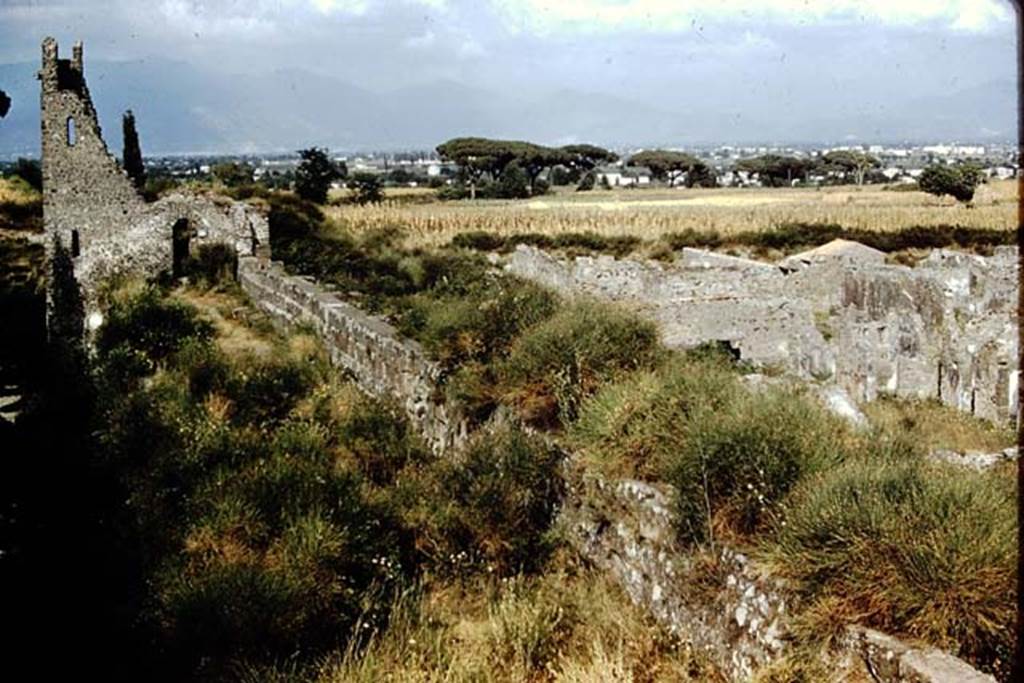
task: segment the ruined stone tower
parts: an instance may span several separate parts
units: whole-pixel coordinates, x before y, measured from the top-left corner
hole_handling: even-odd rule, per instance
[[[100,282],[113,275],[151,277],[165,270],[177,274],[188,255],[202,244],[222,243],[231,246],[238,255],[267,255],[269,240],[266,218],[241,202],[217,202],[202,196],[175,194],[149,204],[137,192],[132,182],[106,147],[85,78],[82,44],[74,45],[71,59],[60,59],[56,40],[48,37],[42,42],[42,62],[38,77],[41,82],[41,108],[43,208],[48,254],[52,258],[56,249],[67,250],[91,326],[99,326],[97,293]]]
[[[83,51],[81,43],[74,45],[71,59],[59,59],[57,41],[48,37],[42,44],[42,67],[38,75],[41,82],[42,169],[44,193],[44,221],[50,242],[55,237],[77,257],[103,235],[126,225],[144,209],[145,204],[106,146],[84,76]]]

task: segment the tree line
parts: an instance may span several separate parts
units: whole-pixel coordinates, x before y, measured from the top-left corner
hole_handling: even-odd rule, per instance
[[[451,198],[478,197],[522,198],[546,192],[548,184],[564,185],[576,181],[578,190],[589,190],[595,186],[597,165],[619,161],[618,154],[598,146],[587,144],[548,147],[529,142],[472,137],[459,137],[446,141],[436,148],[442,160],[457,164],[456,187],[447,191]],[[846,184],[886,183],[891,180],[879,171],[881,163],[876,156],[857,150],[834,150],[817,157],[797,157],[772,153],[738,160],[733,168],[757,178],[762,186],[781,187],[809,181],[812,174],[825,174],[831,183]],[[672,186],[715,187],[720,183],[716,169],[697,157],[682,151],[656,149],[637,152],[626,160],[626,167],[647,167],[654,179]],[[948,194],[963,202],[971,201],[975,189],[985,178],[980,168],[970,163],[953,165],[933,164],[923,171],[919,184],[921,190],[937,195]],[[546,169],[547,179],[541,177]]]
[[[546,187],[537,181],[544,170],[559,167],[567,170],[567,178],[577,180],[594,169],[598,164],[618,161],[618,154],[597,146],[585,144],[569,145],[555,148],[522,141],[499,140],[476,137],[462,137],[449,140],[436,147],[442,160],[454,162],[458,167],[457,181],[468,189],[468,197],[475,199],[481,186],[486,183],[489,195],[516,198],[542,193]]]
[[[544,189],[540,177],[546,169],[556,184],[579,183],[578,190],[593,187],[593,172],[597,165],[619,161],[618,154],[598,146],[587,144],[548,147],[528,142],[459,136],[436,147],[441,159],[455,163],[458,168],[457,180],[468,188],[468,196],[475,198],[481,185],[490,184],[493,195],[510,188],[513,196],[528,196]],[[870,171],[879,167],[879,159],[861,152],[841,150],[829,152],[818,158],[810,159],[769,154],[740,160],[735,169],[756,175],[764,186],[791,185],[795,180],[805,180],[812,171],[830,173],[846,182],[864,183]],[[648,167],[653,178],[671,186],[714,187],[719,183],[715,169],[694,155],[680,151],[656,149],[642,151],[627,158],[626,167]]]

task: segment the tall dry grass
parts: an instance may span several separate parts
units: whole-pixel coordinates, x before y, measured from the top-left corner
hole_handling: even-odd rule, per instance
[[[605,236],[634,235],[648,240],[682,230],[717,231],[724,235],[751,230],[769,230],[787,223],[833,223],[849,228],[890,231],[912,226],[960,225],[975,228],[1015,229],[1018,188],[1015,181],[992,181],[979,188],[972,206],[959,205],[950,198],[937,198],[918,191],[898,192],[875,187],[706,189],[596,190],[588,193],[560,192],[526,201],[492,200],[410,203],[400,196],[377,205],[362,206],[348,205],[330,207],[326,212],[342,229],[356,233],[392,226],[400,226],[407,232],[407,246],[430,247],[448,243],[458,233],[479,230],[505,235],[531,232],[552,235],[590,231]]]
[[[469,584],[434,585],[400,599],[391,612],[392,618],[387,629],[374,634],[365,649],[326,659],[316,679],[317,683],[400,681],[433,682],[494,681],[579,683],[679,681],[723,681],[723,677],[700,656],[653,624],[607,576],[558,570],[534,579],[518,578],[498,582],[485,578]],[[253,670],[243,680],[271,680],[266,670]]]

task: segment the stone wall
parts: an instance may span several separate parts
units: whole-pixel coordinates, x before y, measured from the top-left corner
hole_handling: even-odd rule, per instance
[[[105,145],[85,78],[81,43],[74,45],[72,59],[59,59],[57,41],[47,37],[42,44],[42,66],[38,76],[41,83],[41,116],[44,223],[48,232],[57,234],[67,245],[71,245],[71,233],[76,230],[81,250],[87,250],[93,241],[123,225],[146,205]]]
[[[42,42],[41,107],[43,206],[46,247],[51,257],[55,242],[71,252],[75,278],[81,290],[87,315],[98,310],[97,289],[102,280],[115,275],[151,276],[174,267],[174,226],[179,226],[186,254],[205,243],[229,244],[240,256],[267,253],[269,242],[268,226],[264,216],[238,202],[217,202],[209,198],[175,195],[147,205],[105,144],[86,82],[81,43],[74,46],[72,59],[59,59],[57,42],[49,37]]]
[[[437,381],[441,373],[440,367],[428,359],[418,342],[400,338],[396,331],[384,321],[370,316],[331,293],[302,277],[288,275],[280,264],[261,258],[239,258],[238,281],[255,305],[285,325],[310,325],[315,329],[325,345],[333,364],[347,371],[361,388],[373,395],[397,400],[413,424],[417,426],[436,454],[459,446],[467,435],[467,424],[439,396]]]
[[[560,260],[532,247],[521,246],[507,259],[510,272],[569,294],[581,294],[622,302],[658,323],[665,345],[684,349],[709,341],[729,342],[745,360],[759,366],[783,368],[802,378],[834,381],[858,400],[869,401],[884,393],[907,397],[934,397],[947,404],[988,419],[1006,421],[1018,419],[1017,311],[1017,249],[1001,248],[990,258],[939,250],[914,268],[885,264],[879,253],[857,244],[858,249],[824,248],[805,258],[770,264],[685,248],[673,264],[620,260],[605,256]]]
[[[673,488],[628,480],[609,482],[581,470],[570,462],[567,466],[568,492],[560,521],[579,554],[597,567],[613,575],[633,601],[651,613],[662,625],[708,657],[732,681],[748,681],[758,670],[787,654],[787,606],[794,601],[784,583],[761,571],[749,558],[728,548],[718,548],[713,563],[703,566],[677,544],[672,517]],[[828,665],[835,680],[886,683],[995,683],[994,677],[983,674],[956,657],[932,647],[912,644],[859,625],[851,625]]]
[[[570,542],[584,558],[616,579],[634,603],[648,610],[666,629],[705,654],[733,681],[748,680],[757,669],[777,659],[784,651],[786,604],[780,583],[758,574],[744,555],[720,548],[713,566],[703,568],[694,565],[694,557],[678,547],[673,520],[671,487],[657,487],[635,480],[608,482],[568,464],[568,490],[560,521]]]

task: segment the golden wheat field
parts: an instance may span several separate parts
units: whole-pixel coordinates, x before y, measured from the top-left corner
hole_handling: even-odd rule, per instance
[[[327,214],[347,230],[357,233],[374,228],[401,226],[406,232],[409,246],[436,246],[447,243],[456,233],[478,230],[507,234],[532,232],[550,234],[590,231],[607,236],[628,234],[648,239],[687,229],[728,233],[750,230],[767,230],[789,222],[834,223],[850,228],[890,231],[913,225],[933,226],[945,224],[982,228],[1014,229],[1017,223],[1017,181],[992,181],[978,188],[972,207],[958,204],[950,197],[938,198],[919,191],[895,191],[881,187],[777,188],[649,189],[596,190],[580,194],[567,189],[529,200],[429,201],[429,191],[421,189],[390,191],[382,204],[365,206],[343,205],[330,207]]]

